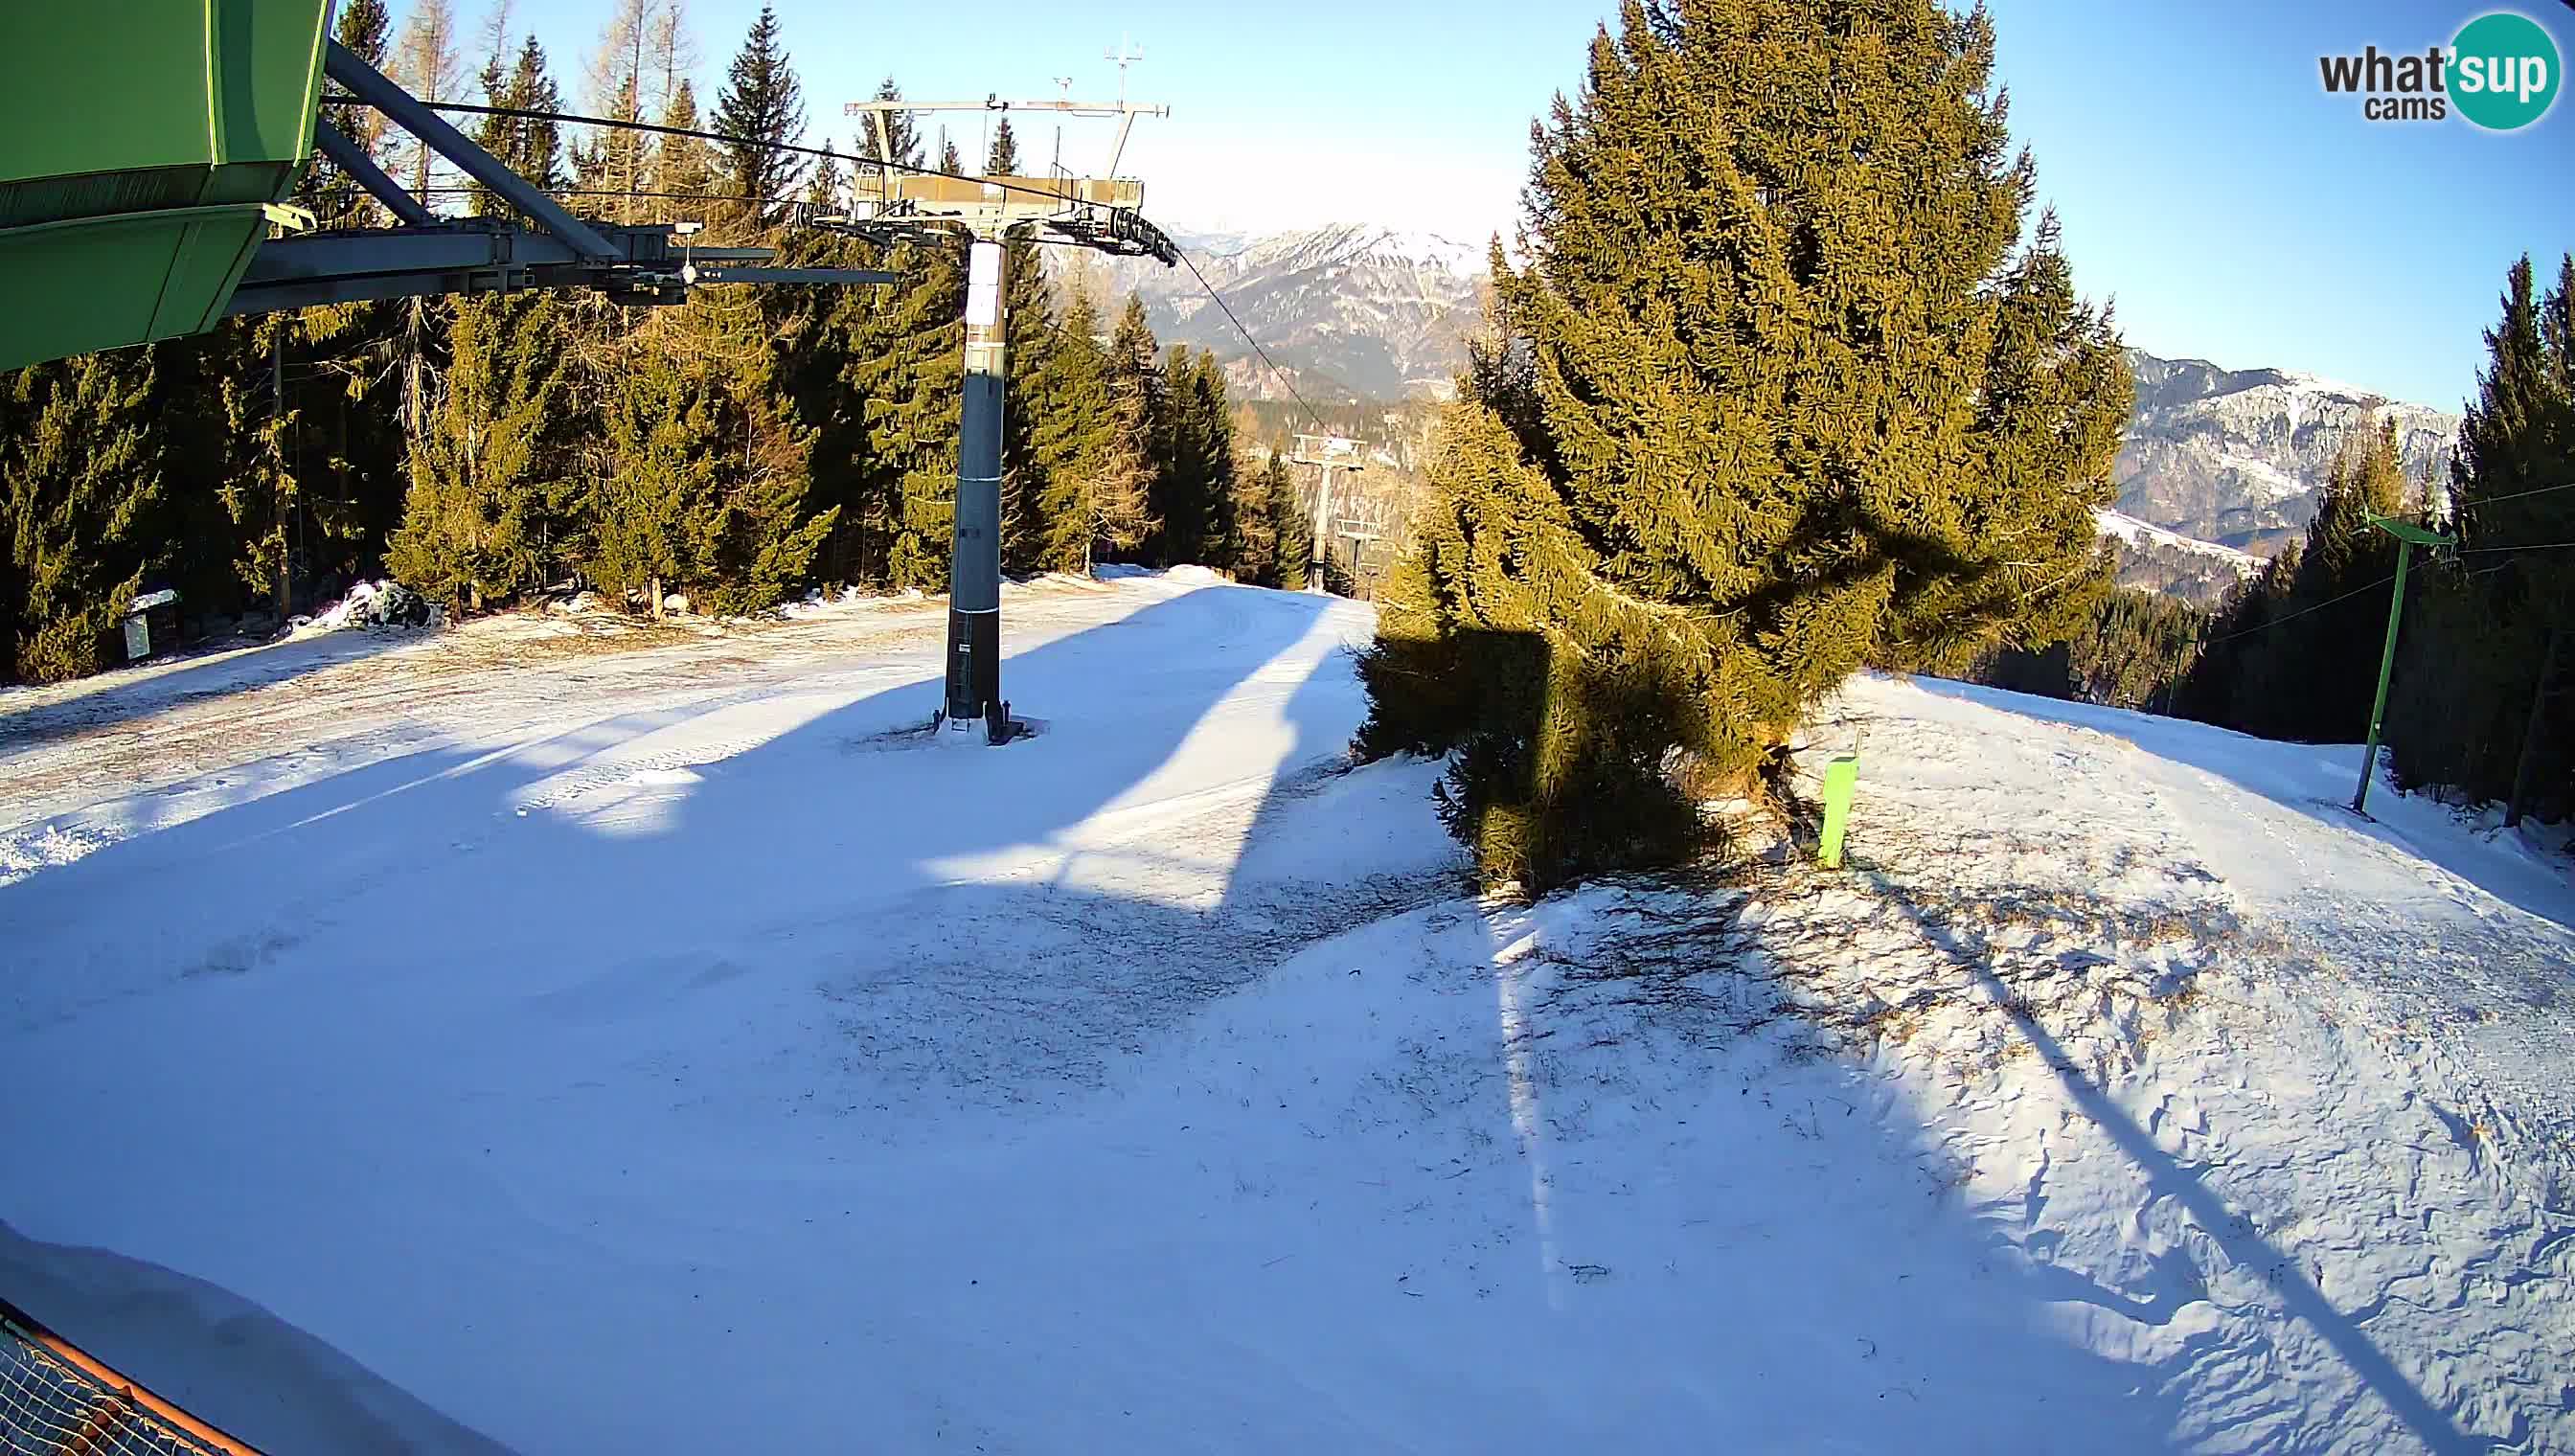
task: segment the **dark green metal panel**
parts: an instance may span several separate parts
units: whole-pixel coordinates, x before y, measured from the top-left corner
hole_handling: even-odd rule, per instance
[[[0,368],[201,331],[219,319],[242,270],[268,231],[263,207],[287,197],[310,146],[330,0],[76,0],[12,6],[8,48],[0,62]]]

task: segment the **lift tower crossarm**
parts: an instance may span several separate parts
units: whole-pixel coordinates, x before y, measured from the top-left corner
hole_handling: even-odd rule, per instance
[[[362,102],[376,108],[585,259],[599,264],[621,261],[618,250],[600,234],[471,140],[335,39],[329,43],[325,63],[327,74]]]
[[[844,115],[854,116],[880,111],[920,112],[999,111],[1049,111],[1094,117],[1127,116],[1170,117],[1172,108],[1167,104],[1074,101],[1066,97],[1037,100],[1005,100],[996,95],[979,101],[957,102],[925,102],[901,98],[845,102]]]
[[[1121,124],[1111,150],[1109,173],[1115,176],[1135,120],[1140,116],[1168,118],[1173,114],[1170,105],[1123,102],[1084,102],[1067,99],[1005,100],[995,96],[980,102],[915,102],[897,99],[845,103],[844,114],[850,116],[889,112],[1034,111],[1089,117],[1118,117]],[[877,129],[881,148],[888,129],[882,123]]]

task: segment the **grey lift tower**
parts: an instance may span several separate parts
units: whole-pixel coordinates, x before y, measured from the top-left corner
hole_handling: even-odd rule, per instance
[[[1325,583],[1334,533],[1331,514],[1333,471],[1361,472],[1365,469],[1362,444],[1353,439],[1336,435],[1318,436],[1297,434],[1290,463],[1320,467],[1320,478],[1312,515],[1311,530],[1312,543],[1306,590],[1320,595],[1329,591]],[[1353,572],[1355,576],[1357,544],[1353,542]]]
[[[960,730],[981,720],[991,742],[1005,742],[1022,731],[1000,694],[1000,547],[1006,291],[1004,238],[1014,232],[1118,255],[1149,257],[1173,267],[1180,256],[1167,235],[1140,216],[1142,182],[1115,176],[1136,117],[1170,115],[1169,107],[1129,103],[1036,101],[920,102],[900,99],[851,102],[844,114],[870,116],[878,153],[874,172],[861,159],[845,230],[882,241],[964,240],[969,259],[958,483],[954,526],[944,723]],[[892,114],[952,111],[1015,112],[1117,118],[1119,125],[1106,177],[903,174],[889,151]]]

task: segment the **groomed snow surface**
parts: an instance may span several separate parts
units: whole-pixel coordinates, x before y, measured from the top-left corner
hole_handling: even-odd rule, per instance
[[[1008,696],[1046,731],[998,750],[903,736],[937,702],[939,603],[820,604],[786,624],[666,631],[542,613],[369,643],[307,642],[0,699],[0,1293],[207,1418],[273,1450],[1591,1451],[2575,1450],[2575,1021],[2564,861],[2381,788],[2372,823],[2341,811],[2358,755],[1930,682],[1855,681],[1815,722],[1807,766],[1865,737],[1850,868],[1830,875],[1747,821],[1751,868],[1726,878],[1602,885],[1521,907],[1468,895],[1416,761],[1345,771],[1364,606],[1154,576],[1038,584],[1008,599]]]

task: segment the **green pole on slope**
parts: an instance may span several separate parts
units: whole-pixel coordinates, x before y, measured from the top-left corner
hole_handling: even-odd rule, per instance
[[[1858,758],[1855,753],[1836,754],[1828,763],[1823,779],[1824,816],[1818,848],[1818,861],[1825,868],[1840,868],[1848,813],[1854,794]]]
[[[2454,539],[2405,522],[2369,516],[2369,523],[2399,539],[2400,548],[2375,697],[2368,721],[2365,753],[2352,806],[2355,812],[2365,814],[2365,803],[2374,774],[2403,610],[2411,552],[2416,545],[2435,546],[2450,545]]]

